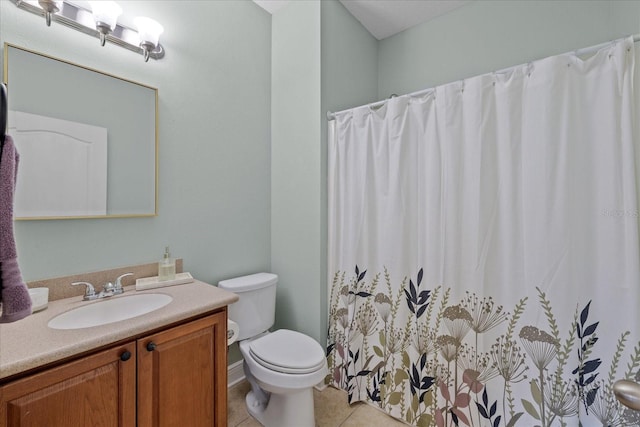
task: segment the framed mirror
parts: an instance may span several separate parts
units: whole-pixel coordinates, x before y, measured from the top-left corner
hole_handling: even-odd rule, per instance
[[[4,80],[8,88],[8,134],[13,138],[20,157],[14,201],[14,217],[19,220],[77,218],[98,218],[152,216],[157,215],[158,103],[158,90],[152,87],[10,44],[4,43]]]

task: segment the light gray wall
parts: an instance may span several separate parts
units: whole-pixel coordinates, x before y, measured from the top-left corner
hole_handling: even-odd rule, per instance
[[[339,1],[321,1],[322,63],[322,120],[326,118],[326,111],[334,112],[370,102],[378,101],[376,92],[378,75],[378,42],[350,13]],[[326,132],[325,122],[322,130]]]
[[[443,16],[380,41],[378,55],[378,70],[379,74],[378,97],[383,100],[393,93],[403,94],[524,63],[637,33],[640,29],[640,1],[576,1],[494,1],[484,0],[472,2]]]
[[[166,58],[145,63],[141,56],[110,44],[100,48],[98,40],[55,23],[46,28],[44,19],[21,10],[7,0],[0,0],[0,43],[8,42],[159,88],[159,216],[151,218],[62,220],[15,222],[15,230],[20,266],[27,281],[155,261],[161,258],[165,245],[170,245],[172,255],[184,258],[184,269],[202,280],[215,283],[221,279],[270,269],[270,156],[271,16],[251,1],[127,1],[124,9],[133,15],[149,15],[166,26],[161,41],[166,49]],[[136,175],[133,167],[128,173]]]
[[[318,339],[321,333],[319,325],[321,289],[320,251],[322,239],[320,225],[321,208],[320,201],[321,175],[320,171],[321,149],[321,124],[319,119],[321,103],[320,1],[295,1],[275,12],[272,19],[272,82],[271,199],[271,259],[272,271],[279,275],[277,302],[276,326],[296,329]]]
[[[279,275],[276,326],[299,330],[312,336],[324,345],[327,325],[326,216],[326,112],[369,101],[375,100],[377,81],[376,60],[377,42],[341,4],[334,0],[292,2],[273,15],[272,70],[272,271]]]

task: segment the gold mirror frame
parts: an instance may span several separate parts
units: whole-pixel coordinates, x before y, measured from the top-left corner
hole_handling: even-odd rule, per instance
[[[147,85],[5,42],[4,47],[4,69],[3,80],[8,89],[8,109],[21,111],[28,109],[30,113],[105,127],[108,131],[108,159],[106,213],[93,215],[49,215],[22,217],[16,214],[16,220],[80,219],[148,217],[158,216],[158,89]],[[91,102],[67,102],[70,111],[60,111],[59,96],[46,96],[47,91],[64,92],[67,86],[73,89],[66,92],[83,99],[91,97]],[[40,62],[41,67],[29,67],[29,76],[24,76],[12,66],[10,51],[14,53],[14,61],[18,54]],[[131,105],[143,105],[142,116],[123,111]],[[137,158],[127,156],[138,151],[142,151],[144,155]],[[38,98],[17,100],[23,91],[29,97]],[[139,172],[138,164],[146,165],[146,173]],[[89,87],[78,87],[86,81],[94,83]],[[70,76],[67,82],[60,82],[60,76]],[[137,145],[141,139],[146,140],[149,144]],[[145,120],[150,126],[140,126],[140,122]],[[118,90],[128,98],[117,97]],[[11,78],[11,72],[23,78]],[[28,90],[24,90],[26,83],[20,79],[28,81]],[[139,179],[130,181],[132,175]],[[92,113],[90,121],[85,117]],[[13,126],[9,119],[9,130]],[[119,160],[122,164],[118,165],[114,160]],[[128,99],[135,94],[138,98]],[[126,203],[132,203],[130,210]],[[135,186],[144,187],[140,190]]]

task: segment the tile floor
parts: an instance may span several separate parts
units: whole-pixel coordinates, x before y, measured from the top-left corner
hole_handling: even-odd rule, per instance
[[[356,403],[350,406],[347,402],[347,396],[345,392],[332,387],[328,387],[321,391],[314,390],[316,427],[406,427],[406,424],[392,418],[374,407],[364,403]],[[260,424],[247,413],[245,405],[244,398],[250,387],[245,380],[228,389],[228,427],[260,427]]]

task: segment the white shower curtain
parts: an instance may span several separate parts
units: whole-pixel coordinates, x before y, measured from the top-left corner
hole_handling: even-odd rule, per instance
[[[631,38],[617,41],[585,60],[569,53],[520,66],[504,74],[489,74],[438,87],[420,97],[401,96],[390,100],[377,110],[366,106],[340,113],[329,123],[329,334],[327,351],[332,384],[348,391],[349,401],[366,400],[414,426],[561,426],[640,425],[640,416],[617,403],[611,389],[616,379],[640,377],[640,245],[638,225],[638,148],[634,94],[634,44]]]

